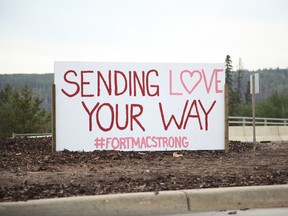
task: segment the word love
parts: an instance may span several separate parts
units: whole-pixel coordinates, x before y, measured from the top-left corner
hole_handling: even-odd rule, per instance
[[[183,91],[189,93],[187,94],[192,94],[196,89],[204,85],[204,89],[208,95],[212,91],[212,87],[214,87],[214,93],[222,93],[223,91],[224,90],[220,88],[224,86],[219,84],[221,84],[221,80],[219,78],[220,74],[218,73],[222,73],[225,71],[222,69],[214,69],[210,77],[207,76],[204,70],[204,69],[200,70],[184,70],[180,72],[180,73],[176,75],[176,78],[173,78],[173,74],[172,70],[169,70],[170,91],[170,95],[183,95]],[[180,89],[175,90],[174,87],[177,83],[179,84],[180,82]]]

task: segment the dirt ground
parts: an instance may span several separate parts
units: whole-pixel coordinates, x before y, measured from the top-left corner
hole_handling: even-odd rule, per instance
[[[288,143],[260,143],[254,153],[252,143],[230,142],[230,151],[227,155],[222,151],[189,151],[167,152],[126,152],[110,151],[76,152],[66,151],[51,153],[51,137],[33,138],[0,139],[0,202],[13,201],[23,201],[33,199],[87,195],[93,195],[119,193],[153,191],[157,194],[159,191],[170,190],[237,186],[260,185],[288,184]]]

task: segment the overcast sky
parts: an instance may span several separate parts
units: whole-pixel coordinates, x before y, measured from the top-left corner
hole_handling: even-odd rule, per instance
[[[288,0],[101,0],[0,0],[0,73],[53,73],[54,61],[66,60],[71,61],[130,62],[149,62],[222,63],[228,53],[232,58],[234,69],[237,69],[239,58],[241,58],[245,68],[250,70],[268,68],[288,68]]]

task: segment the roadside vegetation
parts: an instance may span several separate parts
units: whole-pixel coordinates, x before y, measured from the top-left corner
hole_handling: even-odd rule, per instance
[[[51,87],[53,83],[53,74],[2,74],[0,77],[0,137],[5,137],[10,136],[14,133],[47,133],[51,132]],[[225,59],[225,65],[226,81],[229,85],[229,116],[243,116],[247,117],[252,116],[250,88],[250,75],[254,73],[259,73],[260,85],[260,93],[255,95],[256,99],[256,117],[284,118],[288,118],[288,68],[284,69],[265,69],[254,71],[249,71],[245,69],[242,61],[240,58],[236,70],[232,66],[232,59],[228,54]]]
[[[9,84],[7,84],[4,89],[0,93],[0,137],[4,137],[11,136],[13,132],[16,133],[26,133],[47,132],[51,132],[51,113],[42,108],[41,107],[42,100],[38,96],[33,93],[31,89],[26,86],[22,88],[16,88]]]

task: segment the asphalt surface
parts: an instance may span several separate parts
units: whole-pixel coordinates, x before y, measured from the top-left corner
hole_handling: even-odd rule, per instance
[[[171,216],[225,216],[229,215],[242,216],[287,216],[288,214],[288,208],[269,208],[267,209],[250,209],[243,211],[244,210],[240,210],[220,211],[208,212],[194,213],[180,214],[168,215]]]

